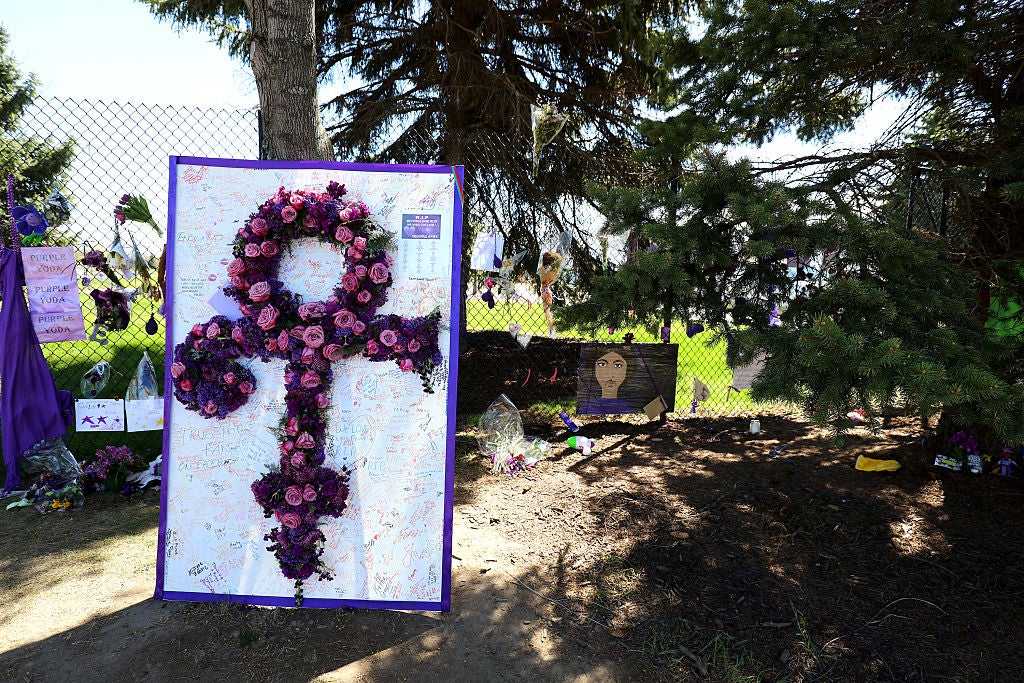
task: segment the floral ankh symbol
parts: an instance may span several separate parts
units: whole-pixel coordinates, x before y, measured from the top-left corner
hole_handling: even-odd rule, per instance
[[[360,354],[372,361],[394,360],[403,371],[417,371],[429,393],[432,373],[442,360],[438,344],[440,311],[418,318],[376,314],[393,282],[388,251],[393,236],[374,223],[365,204],[343,200],[345,187],[331,182],[325,192],[279,190],[258,209],[239,230],[233,242],[234,261],[227,267],[231,282],[223,291],[237,302],[244,317],[236,321],[220,315],[194,327],[175,349],[171,372],[176,400],[205,417],[222,419],[245,403],[255,391],[256,378],[239,358],[285,358],[286,412],[279,427],[279,464],[252,484],[253,495],[267,517],[273,516],[279,524],[266,535],[284,576],[295,581],[297,605],[302,603],[302,583],[316,572],[322,580],[332,579],[330,569],[321,561],[326,537],[320,528],[324,517],[338,517],[345,511],[349,492],[349,472],[324,466],[328,408],[333,377],[332,363]],[[294,239],[313,238],[344,249],[346,271],[326,302],[304,302],[278,279],[283,252]]]

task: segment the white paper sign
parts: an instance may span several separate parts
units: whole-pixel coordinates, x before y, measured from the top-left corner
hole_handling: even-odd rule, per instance
[[[504,236],[496,231],[489,231],[485,230],[477,234],[472,250],[470,268],[476,270],[491,272],[498,272],[501,268],[504,243]],[[497,265],[494,264],[497,258]]]
[[[131,400],[125,401],[125,411],[127,419],[127,431],[132,432],[158,430],[162,430],[164,422],[164,400],[161,396],[156,398]]]
[[[76,431],[81,432],[110,431],[124,431],[125,427],[124,410],[124,401],[119,399],[76,399]]]
[[[736,390],[743,390],[751,387],[754,380],[760,373],[764,366],[765,357],[763,353],[757,353],[749,364],[738,366],[733,369],[733,378],[730,386]]]

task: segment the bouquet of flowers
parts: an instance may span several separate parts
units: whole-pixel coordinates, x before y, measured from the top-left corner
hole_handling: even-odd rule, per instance
[[[112,330],[123,330],[128,327],[130,316],[129,300],[124,292],[110,289],[100,290],[94,288],[91,292],[97,311],[97,323],[101,324]]]
[[[112,446],[96,451],[95,459],[84,468],[83,473],[93,480],[98,488],[102,487],[111,492],[120,491],[124,489],[127,478],[133,467],[142,464],[139,458],[126,446]]]
[[[533,148],[533,174],[535,178],[539,170],[540,154],[544,147],[551,143],[563,129],[568,118],[549,103],[539,107],[535,106],[531,107],[531,113],[534,143]]]

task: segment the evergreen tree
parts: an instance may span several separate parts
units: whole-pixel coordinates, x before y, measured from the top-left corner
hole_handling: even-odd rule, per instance
[[[645,161],[660,170],[658,184],[595,191],[612,230],[630,236],[631,256],[622,266],[596,282],[592,299],[564,311],[565,322],[596,327],[622,323],[631,308],[650,324],[667,317],[704,321],[726,340],[731,363],[766,351],[767,363],[753,389],[755,398],[799,400],[817,420],[841,432],[851,425],[846,412],[861,407],[872,417],[892,406],[906,406],[927,417],[942,410],[945,421],[967,426],[990,444],[1024,439],[1024,396],[1020,339],[990,334],[987,293],[995,285],[1019,302],[1024,239],[1021,223],[1024,174],[1024,48],[1024,14],[1011,2],[948,3],[774,2],[704,2],[697,32],[673,31],[664,36],[665,56],[675,78],[662,92],[663,120],[647,123]],[[849,127],[872,101],[873,92],[901,95],[910,105],[900,124],[869,148],[756,165],[727,163],[705,148],[768,140],[779,131],[794,130],[804,139],[824,140]],[[910,184],[943,198],[936,233],[921,230],[907,196]],[[777,301],[782,311],[778,324],[770,326],[768,316]]]
[[[14,191],[16,204],[32,204],[41,209],[43,199],[60,184],[60,180],[74,156],[74,145],[70,139],[61,143],[49,138],[41,138],[27,133],[20,129],[24,112],[36,96],[35,81],[31,76],[23,78],[14,58],[8,54],[8,34],[0,27],[0,186],[6,188],[7,173],[14,175]],[[3,204],[6,213],[6,189]]]

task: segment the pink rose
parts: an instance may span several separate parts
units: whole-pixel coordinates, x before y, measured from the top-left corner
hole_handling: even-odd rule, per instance
[[[303,335],[303,340],[309,347],[318,348],[323,345],[325,338],[323,328],[319,325],[315,325],[317,326],[307,327]]]
[[[293,529],[297,528],[301,522],[301,518],[298,514],[291,512],[283,513],[280,518],[281,524],[288,528]]]
[[[255,389],[254,385],[248,381],[244,381],[239,384],[239,391],[244,395],[250,395],[254,393]]]
[[[230,279],[232,286],[236,289],[243,292],[247,291],[249,289],[249,285],[248,281],[244,278],[240,276],[231,276]]]
[[[312,449],[315,445],[315,441],[312,435],[307,432],[303,432],[296,440],[295,444],[297,448],[308,449]]]
[[[310,484],[306,484],[303,490],[302,496],[304,501],[308,502],[312,502],[317,498],[317,494],[314,488]]]
[[[290,464],[295,468],[301,468],[305,466],[306,462],[305,454],[300,452],[295,452],[290,457]]]
[[[366,353],[369,355],[373,355],[378,354],[379,348],[375,340],[371,339],[366,342]]]
[[[302,223],[304,227],[308,228],[312,228],[316,227],[316,222],[312,215],[307,214],[303,219]]]
[[[265,236],[268,232],[268,224],[262,217],[257,217],[252,219],[250,226],[253,233],[258,236]]]
[[[298,485],[292,485],[287,488],[285,492],[285,500],[287,504],[294,506],[301,505],[303,501],[302,490]]]
[[[193,348],[197,350],[202,350],[206,340],[202,339],[196,339],[193,343]]]
[[[386,329],[381,331],[379,338],[382,343],[386,346],[389,347],[393,346],[398,340],[398,335],[394,330]]]
[[[232,386],[236,383],[237,379],[234,373],[230,372],[226,372],[222,377],[223,382],[228,385]]]
[[[308,320],[323,317],[325,313],[324,306],[321,302],[311,302],[309,303],[305,303],[299,306],[298,313],[303,320]]]
[[[284,430],[286,435],[294,437],[298,435],[299,431],[299,424],[297,418],[293,416],[288,419]]]
[[[279,247],[274,241],[266,240],[260,246],[260,250],[263,256],[269,258],[279,254]]]
[[[322,392],[317,394],[315,400],[317,407],[322,409],[328,407],[330,400],[326,394]]]
[[[287,440],[280,445],[280,449],[282,453],[286,455],[291,452],[294,448],[294,442],[290,440]]]
[[[290,340],[287,330],[281,330],[276,340],[276,345],[279,350],[284,351],[288,349]]]
[[[220,333],[220,329],[219,325],[215,322],[211,322],[206,329],[206,337],[210,339],[216,338]]]
[[[285,374],[285,380],[286,384],[293,384],[296,378],[296,374],[293,370],[288,370]]]
[[[237,276],[243,274],[246,268],[244,260],[240,258],[236,258],[228,265],[227,272],[229,276]]]
[[[284,223],[290,223],[294,221],[297,216],[297,211],[291,206],[285,206],[281,211],[281,217]]]
[[[361,279],[366,277],[368,273],[368,270],[365,265],[360,264],[355,267],[354,271],[357,276]]]
[[[300,359],[303,364],[307,365],[311,365],[314,361],[316,357],[316,349],[307,346],[302,349],[300,356]]]
[[[289,333],[291,337],[297,340],[302,340],[306,327],[301,325],[297,325],[292,328]]]
[[[240,327],[236,327],[232,329],[231,337],[234,341],[240,345],[244,345],[244,336]]]
[[[340,210],[338,214],[340,220],[347,223],[351,218],[351,210],[347,207]],[[347,240],[340,240],[343,241],[349,241]]]
[[[278,343],[276,338],[271,338],[266,340],[265,341],[265,347],[267,351],[272,352],[276,352],[279,348]]]
[[[390,276],[390,273],[387,267],[381,262],[377,262],[372,265],[369,272],[369,276],[372,282],[379,284],[386,283]]]
[[[301,195],[297,194],[292,194],[289,200],[290,205],[297,210],[301,210],[305,205],[305,200]]]
[[[344,351],[342,346],[338,344],[332,343],[323,348],[323,356],[329,361],[333,362],[341,360],[344,356]]]
[[[215,415],[218,411],[218,406],[212,401],[208,401],[204,407],[204,412],[209,415]]]
[[[244,237],[246,240],[249,236],[249,232],[244,225],[241,225],[237,230],[237,234]]]
[[[413,338],[408,343],[407,348],[410,353],[415,353],[421,348],[421,344],[417,339]]]
[[[350,247],[347,251],[348,257],[355,261],[357,261],[361,259],[363,255],[362,251],[354,247]]]
[[[403,372],[408,372],[414,370],[413,360],[406,358],[401,360],[400,367]]]
[[[182,363],[178,362],[173,362],[170,368],[170,373],[172,377],[176,379],[179,378],[186,368]]]
[[[271,294],[272,290],[270,283],[266,281],[262,281],[251,285],[248,294],[250,298],[253,302],[263,302],[268,300]]]
[[[350,272],[343,275],[341,283],[344,290],[349,291],[355,291],[359,286],[358,277],[353,273]]]
[[[347,244],[353,240],[354,234],[348,227],[341,225],[336,230],[335,235],[335,239],[340,242]]]
[[[352,324],[352,329],[355,334],[362,334],[366,329],[366,325],[361,321],[357,320]]]
[[[357,320],[355,314],[345,309],[341,309],[334,317],[334,323],[337,328],[351,328]]]
[[[201,325],[195,324],[191,330],[192,335],[201,339],[204,335],[204,331]]]
[[[367,243],[365,238],[360,236],[361,237],[355,237],[353,241],[353,247],[361,251],[365,251]]]
[[[307,370],[301,375],[300,382],[301,386],[308,389],[321,385],[321,378],[319,374],[311,370]]]
[[[180,389],[187,392],[192,390],[194,385],[189,379],[185,378],[180,380],[179,385]]]
[[[239,304],[239,310],[244,316],[248,318],[252,316],[252,310],[250,304]]]
[[[400,343],[396,343],[392,348],[394,352],[399,354],[404,353],[405,349],[404,345]]]
[[[261,253],[258,245],[253,243],[247,243],[244,248],[244,253],[246,257],[253,258],[260,256]]]
[[[257,325],[266,332],[274,328],[279,316],[279,311],[272,305],[268,305],[261,310],[257,319]]]

